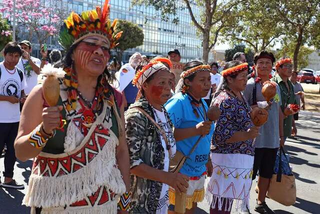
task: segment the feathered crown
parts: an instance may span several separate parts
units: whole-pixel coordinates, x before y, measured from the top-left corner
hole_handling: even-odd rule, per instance
[[[108,39],[109,43],[109,48],[111,49],[118,45],[117,42],[121,36],[122,32],[116,33],[116,26],[117,20],[116,18],[111,25],[109,17],[110,9],[109,0],[105,0],[105,5],[104,3],[103,11],[101,11],[101,7],[97,6],[95,10],[85,11],[80,15],[76,13],[72,12],[66,20],[64,20],[64,24],[61,28],[59,38],[59,42],[63,48],[67,50],[74,44],[75,44],[86,37],[92,35],[99,35],[103,37]]]

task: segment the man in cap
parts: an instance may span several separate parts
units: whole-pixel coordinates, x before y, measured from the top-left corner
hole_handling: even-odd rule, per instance
[[[31,44],[28,40],[24,40],[19,43],[23,52],[22,57],[21,57],[19,62],[17,65],[18,68],[24,72],[26,79],[27,85],[28,86],[24,89],[27,96],[36,85],[37,85],[38,81],[38,76],[40,73],[40,69],[45,65],[47,56],[47,51],[44,51],[43,47],[42,46],[41,51],[42,59],[40,60],[37,58],[31,56],[32,50]]]
[[[173,49],[168,52],[168,57],[171,61],[173,65],[172,69],[171,69],[175,76],[175,84],[176,86],[180,79],[180,74],[181,74],[183,70],[184,64],[180,62],[181,58],[181,57],[180,53],[178,49]]]
[[[259,128],[259,135],[255,140],[255,153],[252,179],[254,180],[259,170],[259,176],[256,190],[258,194],[256,202],[255,211],[259,213],[268,214],[272,214],[274,213],[266,204],[265,200],[269,185],[274,172],[274,166],[279,146],[284,146],[284,139],[283,137],[284,133],[282,123],[283,125],[283,115],[281,109],[281,99],[282,99],[279,86],[277,84],[277,92],[274,98],[267,102],[261,92],[264,82],[270,81],[272,68],[275,61],[275,56],[270,52],[262,51],[254,56],[254,62],[257,74],[256,76],[249,79],[245,90],[244,95],[250,106],[256,107],[258,103],[266,103],[268,106],[268,121]]]

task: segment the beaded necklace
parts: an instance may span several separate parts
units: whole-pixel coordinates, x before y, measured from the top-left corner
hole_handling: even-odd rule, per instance
[[[203,104],[201,98],[200,101],[196,100],[193,96],[188,93],[187,94],[189,99],[193,110],[193,112],[198,119],[201,116],[204,121],[208,120],[207,119],[207,116],[206,111]],[[202,110],[198,108],[201,107],[202,107]],[[203,113],[202,111],[203,109]]]

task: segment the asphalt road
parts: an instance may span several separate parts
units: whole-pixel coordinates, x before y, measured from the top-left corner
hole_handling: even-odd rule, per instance
[[[294,206],[286,207],[271,200],[267,199],[268,206],[274,210],[278,214],[301,214],[310,213],[315,214],[320,213],[320,132],[320,114],[305,112],[300,113],[301,118],[297,123],[298,131],[298,135],[297,139],[288,139],[285,148],[290,156],[290,163],[296,178],[297,194],[297,200]],[[20,214],[29,213],[31,210],[21,205],[26,189],[22,190],[7,190],[0,187],[0,214]],[[17,182],[27,184],[30,173],[32,163],[31,159],[25,163],[17,162],[15,168],[15,178]],[[199,204],[199,208],[196,213],[201,214],[209,213],[209,204],[205,201]],[[252,213],[256,213],[253,210],[255,202],[256,194],[252,187],[250,205]],[[0,167],[1,175],[4,168],[3,165],[3,157],[0,160]],[[255,186],[255,181],[253,183]]]

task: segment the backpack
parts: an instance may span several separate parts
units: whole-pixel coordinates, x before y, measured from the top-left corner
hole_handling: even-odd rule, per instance
[[[21,82],[23,82],[23,76],[24,78],[23,73],[20,69],[16,67],[17,70],[20,78]],[[0,68],[0,80],[1,78],[1,73],[2,75],[1,66]]]

